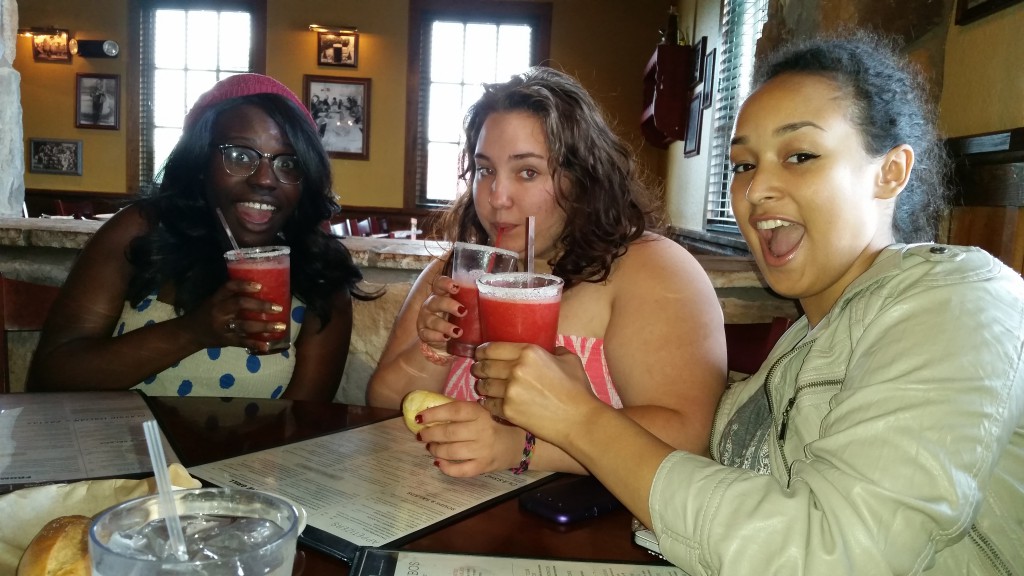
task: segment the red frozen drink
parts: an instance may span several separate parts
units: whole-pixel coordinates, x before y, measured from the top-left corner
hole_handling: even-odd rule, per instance
[[[229,278],[237,280],[242,280],[259,283],[262,287],[255,297],[281,306],[282,310],[276,313],[261,313],[243,310],[239,312],[239,317],[245,320],[257,320],[275,323],[283,323],[286,327],[283,332],[257,332],[246,335],[251,339],[269,342],[268,352],[274,352],[290,348],[290,324],[289,320],[291,305],[290,282],[290,248],[280,246],[265,247],[243,248],[225,253]]]
[[[560,278],[548,274],[508,273],[504,274],[488,274],[480,277],[477,282],[479,291],[480,317],[483,342],[513,342],[535,344],[553,353],[557,333],[561,293],[563,282]]]
[[[476,279],[486,272],[508,272],[515,269],[518,260],[516,252],[483,245],[479,245],[457,242],[453,250],[452,259],[452,277],[459,285],[459,291],[452,297],[466,308],[466,314],[461,317],[450,315],[448,321],[462,329],[461,335],[448,341],[447,351],[451,354],[467,357],[472,357],[477,346],[483,342],[481,332],[478,309],[478,291],[476,285]]]

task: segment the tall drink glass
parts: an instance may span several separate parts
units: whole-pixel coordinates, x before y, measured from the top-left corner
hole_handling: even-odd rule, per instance
[[[561,294],[564,283],[561,278],[548,274],[513,272],[511,273],[485,274],[476,279],[479,292],[480,316],[483,340],[487,342],[501,341],[536,344],[553,353],[557,333]]]
[[[285,246],[243,248],[226,252],[224,256],[227,264],[229,278],[259,283],[262,287],[255,297],[280,305],[282,310],[276,313],[261,313],[243,310],[238,313],[243,320],[259,320],[284,324],[285,328],[284,332],[257,332],[247,334],[250,339],[268,342],[270,348],[265,352],[249,351],[253,353],[271,353],[290,348],[290,318],[291,304],[290,281],[290,248]]]
[[[212,576],[244,574],[279,576],[291,576],[299,527],[299,516],[295,507],[279,497],[258,491],[228,488],[202,488],[174,491],[174,498],[186,537],[187,560],[179,560],[171,551],[164,519],[159,513],[158,495],[146,496],[117,505],[104,511],[93,521],[89,534],[89,548],[93,576],[187,574],[199,574]]]
[[[477,278],[486,273],[509,272],[515,270],[518,262],[518,256],[514,251],[488,246],[457,242],[454,247],[452,258],[452,277],[459,285],[459,291],[452,297],[466,308],[464,317],[450,316],[449,321],[462,329],[462,335],[448,341],[447,348],[448,353],[466,357],[472,357],[477,346],[483,342],[478,311]]]

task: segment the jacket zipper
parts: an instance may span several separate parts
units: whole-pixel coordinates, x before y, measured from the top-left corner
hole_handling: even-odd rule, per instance
[[[987,537],[978,529],[977,525],[972,525],[968,537],[978,550],[998,573],[1004,576],[1012,576],[1013,574],[1009,567],[1001,557],[995,547]]]
[[[771,396],[769,389],[770,380],[780,363],[790,356],[802,347],[810,342],[802,344],[780,356],[771,366],[765,377],[764,386],[769,405],[769,412],[774,415],[774,409]],[[713,444],[716,437],[717,430],[719,426],[719,419],[720,414],[716,414],[716,416],[713,420],[710,437]],[[711,451],[712,458],[718,460],[716,445],[712,444]]]
[[[794,390],[793,395],[787,403],[787,405],[782,414],[779,429],[778,439],[780,454],[782,458],[784,467],[787,473],[787,479],[791,479],[789,471],[790,467],[785,450],[785,440],[787,431],[790,412],[794,406],[798,395],[804,391],[813,388],[836,385],[842,383],[843,379],[834,379],[810,383]]]
[[[774,425],[775,420],[776,410],[771,392],[771,388],[772,380],[780,365],[790,357],[804,347],[813,344],[814,340],[802,343],[779,357],[771,366],[765,376],[764,392],[767,398],[769,410]],[[784,463],[787,461],[783,451],[782,455]],[[788,462],[785,466],[788,478]],[[790,402],[790,407],[795,400],[795,397]],[[788,408],[786,413],[788,416]]]

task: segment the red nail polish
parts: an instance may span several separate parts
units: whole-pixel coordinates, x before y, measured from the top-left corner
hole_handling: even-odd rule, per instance
[[[421,424],[423,423],[423,419],[421,415],[417,414],[415,417],[416,424],[417,423]]]
[[[457,310],[458,314],[463,315],[461,314],[465,314],[466,310],[466,309],[464,306],[460,305]]]
[[[461,336],[463,332],[462,328],[457,327],[453,329],[454,336],[457,338]]]
[[[457,284],[453,284],[451,289],[451,293],[458,293],[460,289],[460,286]]]
[[[418,441],[422,442],[422,438],[420,433],[417,433],[416,436],[417,441]]]
[[[434,460],[433,464],[434,466],[439,468],[440,465],[438,460]]]

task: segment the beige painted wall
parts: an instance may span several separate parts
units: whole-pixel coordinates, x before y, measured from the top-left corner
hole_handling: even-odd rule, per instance
[[[122,106],[120,121],[122,129],[118,131],[75,129],[75,105],[74,98],[76,73],[117,74],[121,75],[121,102],[124,104],[126,61],[123,57],[112,59],[89,59],[73,57],[71,63],[37,63],[32,60],[31,38],[18,36],[14,66],[21,76],[24,137],[33,138],[83,140],[83,176],[26,174],[26,188],[35,188],[107,192],[123,192],[125,179],[125,117]],[[72,35],[84,39],[115,39],[125,50],[127,42],[126,0],[93,0],[89,3],[69,0],[18,2],[19,26],[24,27],[42,27],[55,26],[71,29]]]
[[[335,187],[344,206],[401,207],[404,182],[404,159],[408,0],[291,0],[290,2],[268,1],[267,71],[301,95],[304,74],[371,78],[369,161],[333,160]],[[643,69],[658,39],[657,29],[663,25],[667,2],[623,2],[619,0],[553,0],[551,64],[576,75],[603,105],[622,136],[634,146],[659,185],[664,169],[665,152],[643,145],[637,127],[641,105]],[[84,140],[84,173],[81,177],[26,174],[26,188],[93,191],[118,193],[125,189],[126,117],[122,106],[121,131],[81,130],[74,128],[74,86],[76,73],[110,73],[122,76],[122,103],[127,89],[124,83],[129,59],[123,55],[115,59],[74,59],[71,65],[32,62],[30,39],[19,38],[15,67],[22,75],[25,136]],[[127,0],[50,0],[18,3],[21,26],[57,25],[71,29],[73,35],[85,39],[112,38],[128,51]],[[359,68],[353,69],[318,67],[315,58],[316,35],[306,29],[311,22],[354,25],[360,28]]]
[[[1024,55],[1024,4],[1019,4],[965,26],[951,25],[946,40],[944,81],[940,104],[940,129],[946,136],[951,137],[1009,129],[1024,126]]]
[[[701,231],[704,227],[709,154],[714,121],[713,107],[703,111],[701,134],[700,155],[684,158],[684,142],[677,142],[670,145],[666,162],[666,196],[670,220],[675,227]],[[697,0],[693,2],[679,0],[680,29],[685,30],[692,40],[708,36],[707,50],[718,49],[720,33],[720,0]]]

